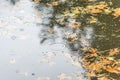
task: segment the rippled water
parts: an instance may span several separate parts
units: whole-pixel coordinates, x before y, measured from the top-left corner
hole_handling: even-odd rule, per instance
[[[0,64],[0,80],[57,80],[60,78],[67,78],[64,80],[85,80],[84,75],[84,70],[81,65],[78,61],[82,61],[81,60],[80,56],[79,58],[77,53],[73,52],[66,46],[66,42],[63,38],[62,30],[63,32],[64,30],[60,28],[59,31],[57,25],[55,28],[56,31],[55,34],[49,34],[47,31],[49,27],[41,24],[47,24],[51,21],[49,21],[49,17],[52,16],[52,7],[48,7],[44,6],[41,7],[41,11],[35,8],[37,5],[29,0],[19,0],[15,2],[11,2],[10,0],[6,1],[7,0],[0,0],[0,8],[1,6],[0,13]],[[91,28],[89,32],[89,29],[86,37],[91,38],[88,33],[90,32],[91,34]],[[43,41],[43,43],[40,42]]]

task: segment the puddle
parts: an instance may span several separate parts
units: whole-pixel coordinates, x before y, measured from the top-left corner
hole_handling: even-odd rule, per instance
[[[66,47],[66,43],[64,39],[63,38],[62,30],[57,30],[58,28],[57,26],[55,34],[49,34],[47,30],[48,30],[48,27],[41,24],[48,24],[49,22],[49,18],[47,18],[53,15],[51,15],[52,11],[52,8],[45,7],[43,6],[41,11],[35,9],[36,4],[32,2],[29,0],[21,0],[14,2],[12,2],[13,4],[10,3],[10,1],[2,0],[0,0],[0,8],[1,6],[0,13],[0,60],[1,64],[0,65],[0,79],[3,80],[58,80],[86,80],[86,78],[84,78],[84,70],[81,65],[78,61],[78,57],[72,54],[69,48]],[[48,38],[42,42],[44,43],[40,43],[40,41],[46,38]]]

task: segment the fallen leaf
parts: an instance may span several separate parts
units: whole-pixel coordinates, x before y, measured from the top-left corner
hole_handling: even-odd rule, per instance
[[[90,77],[93,77],[97,75],[92,71],[93,72],[87,72],[86,75]]]
[[[81,26],[81,23],[79,22],[74,22],[73,24],[72,22],[71,28],[76,28]]]
[[[59,5],[57,1],[53,2],[52,1],[52,6],[58,6]]]
[[[116,73],[116,74],[120,73],[120,71],[115,67],[107,66],[103,66],[103,70],[104,69],[109,72],[112,73]]]
[[[107,79],[109,78],[104,76],[96,79],[101,80],[109,80],[111,79]]]
[[[96,49],[92,48],[90,48],[89,51],[93,53],[96,53],[98,51]]]
[[[119,49],[117,48],[113,48],[115,49],[110,49],[109,56],[111,56],[115,55],[119,53]]]
[[[91,23],[96,23],[97,21],[98,20],[94,17],[90,17],[92,18],[88,19],[89,21],[89,23],[93,24]]]
[[[88,69],[95,71],[93,70],[98,71],[100,68],[100,64],[96,63],[91,63],[88,68],[90,68]]]
[[[71,12],[74,14],[80,14],[80,11],[77,9],[76,9]]]
[[[116,18],[120,16],[120,8],[117,8],[113,10],[115,12],[113,14]]]

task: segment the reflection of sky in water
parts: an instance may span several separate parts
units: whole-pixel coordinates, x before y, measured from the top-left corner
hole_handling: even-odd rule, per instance
[[[82,47],[88,47],[89,48],[91,44],[93,37],[93,27],[85,27],[84,30],[83,34],[81,34],[81,38],[83,38],[82,42],[81,40]]]
[[[49,77],[53,79],[51,80],[56,80],[57,76],[61,73],[64,73],[70,76],[75,76],[74,73],[76,73],[76,75],[79,71],[79,75],[80,79],[84,80],[85,79],[82,79],[81,75],[83,72],[82,68],[80,64],[78,64],[76,56],[73,56],[69,51],[64,45],[64,40],[62,40],[62,33],[59,29],[56,33],[57,38],[55,37],[53,38],[56,38],[54,44],[52,44],[50,40],[44,41],[46,42],[40,45],[41,44],[39,44],[42,37],[44,37],[45,36],[41,36],[38,34],[43,34],[45,32],[41,33],[41,32],[44,28],[46,31],[45,26],[41,25],[40,26],[36,26],[36,23],[40,23],[42,22],[47,23],[47,19],[49,23],[49,21],[47,17],[49,17],[52,15],[51,14],[46,16],[44,15],[43,14],[47,14],[49,13],[49,9],[45,7],[42,11],[43,11],[42,16],[41,18],[39,15],[39,10],[38,12],[35,10],[33,5],[36,5],[32,2],[29,1],[31,0],[21,0],[18,2],[17,2],[15,6],[12,5],[8,2],[4,0],[0,0],[0,8],[1,6],[0,13],[0,60],[0,80],[33,80],[38,79],[40,80],[40,77]],[[57,30],[57,26],[55,29]],[[47,36],[49,37],[48,33]],[[72,78],[75,80],[77,79]]]

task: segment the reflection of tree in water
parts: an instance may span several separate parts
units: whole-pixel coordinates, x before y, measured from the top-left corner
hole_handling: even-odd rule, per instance
[[[83,3],[83,1],[81,0],[82,1],[77,1],[74,3],[71,3],[67,1],[68,2],[62,3],[62,2],[58,5],[60,6],[54,6],[50,8],[52,9],[48,9],[51,7],[49,5],[42,4],[44,3],[51,2],[46,0],[45,1],[41,1],[41,2],[40,4],[36,6],[37,10],[39,10],[43,12],[43,16],[44,15],[48,17],[44,17],[42,18],[46,20],[41,23],[39,23],[45,26],[43,29],[44,35],[44,37],[41,41],[42,44],[45,40],[50,39],[48,36],[48,35],[52,35],[48,33],[47,30],[50,29],[54,29],[56,25],[60,27],[63,27],[64,31],[63,35],[64,33],[65,35],[65,32],[69,31],[71,33],[77,33],[75,32],[81,29],[77,28],[77,29],[68,28],[68,26],[70,18],[68,17],[62,17],[61,14],[67,10],[72,6],[73,6],[73,4],[77,4],[76,3],[76,2],[81,3]],[[82,36],[79,32],[77,35],[78,38],[83,37],[87,39],[82,42],[79,41],[79,40],[74,44],[69,43],[69,39],[68,41],[69,47],[72,49],[70,50],[77,51],[82,47],[86,47],[88,47],[84,45],[89,44],[89,40],[86,38],[89,33],[90,28],[89,30],[89,28],[87,29],[88,28],[84,29],[83,27],[83,32]],[[74,22],[79,21],[77,22],[81,21],[84,22],[86,21],[84,19],[76,18],[78,19],[74,19]],[[44,5],[46,7],[46,11],[45,15],[43,11],[45,11],[42,9],[45,9],[41,7]],[[59,22],[58,20],[60,20],[58,19],[63,20]],[[78,6],[79,5],[75,5],[74,6]],[[53,39],[56,37],[52,37]],[[65,36],[64,34],[63,39]],[[49,16],[47,15],[51,15]],[[82,43],[82,46],[81,45]]]
[[[16,3],[16,2],[20,1],[18,0],[10,0],[10,1],[14,6]]]
[[[119,19],[114,19],[111,15],[105,16],[107,15],[99,15],[97,16],[98,20],[103,24],[101,25],[93,25],[94,27],[94,39],[91,46],[92,47],[97,48],[101,50],[102,50],[118,47],[120,46],[119,35],[120,31],[117,29],[119,29],[119,25],[120,25]],[[62,17],[58,14],[63,14],[64,11],[65,13],[65,11],[70,9],[70,7],[82,6],[86,6],[88,4],[85,1],[81,0],[71,1],[67,0],[67,1],[63,3],[59,3],[59,6],[54,6],[52,7],[53,11],[50,13],[53,15],[48,18],[49,19],[49,23],[47,24],[43,24],[46,25],[50,28],[54,29],[54,26],[57,25],[60,27],[65,27],[66,29],[66,25],[67,26],[69,22],[68,19],[69,19],[68,17],[64,17],[62,21],[63,22],[57,22],[58,19]],[[83,17],[82,17],[78,15],[78,17],[75,21],[81,22],[82,23],[80,28],[83,32],[79,34],[76,35],[80,38],[82,38],[84,34],[84,37],[86,36],[88,30],[89,32],[89,28],[87,31],[87,27],[85,31],[84,27],[88,26],[87,22],[86,24],[87,17],[88,18],[92,15],[87,15]],[[86,39],[88,38],[84,38],[87,40],[82,41],[84,42],[79,42],[79,41],[74,45],[75,44],[70,45],[73,50],[76,50],[74,49],[77,43],[78,46],[79,44],[79,48],[77,46],[77,50],[81,48],[82,45],[82,47],[84,46],[85,48],[85,44],[82,44],[86,41],[88,41],[87,44],[91,44],[91,40],[90,39],[88,40]],[[50,3],[53,1],[51,0],[42,0],[41,3]],[[115,6],[112,7],[117,7],[120,5],[116,3],[118,2],[112,0],[112,1]],[[72,32],[74,32],[74,29],[72,29]],[[83,5],[78,5],[81,4]],[[89,42],[89,40],[90,40],[90,43]],[[77,4],[78,3],[80,4]],[[115,5],[116,4],[118,5]]]
[[[51,42],[51,39],[54,43],[56,36],[55,34],[51,34],[47,31],[50,29],[51,29],[55,28],[52,26],[54,26],[52,22],[51,24],[51,19],[49,18],[53,17],[53,13],[52,15],[53,11],[52,7],[45,6],[45,5],[40,4],[36,6],[37,11],[40,12],[40,17],[42,18],[42,22],[38,22],[37,24],[38,26],[42,26],[40,32],[39,37],[43,39],[40,41],[41,44],[45,42],[46,40],[50,40]]]

